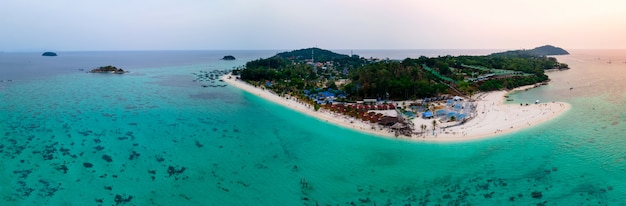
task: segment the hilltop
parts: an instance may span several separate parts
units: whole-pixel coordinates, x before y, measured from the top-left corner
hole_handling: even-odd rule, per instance
[[[334,60],[350,58],[350,55],[340,54],[331,51],[318,48],[304,48],[306,49],[293,50],[293,51],[278,53],[273,57],[278,57],[286,59],[298,61],[302,61],[310,59],[313,57],[316,62],[334,61]]]
[[[570,53],[560,47],[556,47],[551,45],[546,45],[544,46],[538,47],[531,50],[529,51],[532,53],[538,55],[566,55]]]
[[[552,55],[567,55],[570,53],[565,50],[559,47],[557,47],[550,45],[545,45],[529,50],[514,50],[491,54],[490,56],[494,56],[499,57],[497,56],[512,57],[520,57],[524,58],[531,57],[540,57]]]

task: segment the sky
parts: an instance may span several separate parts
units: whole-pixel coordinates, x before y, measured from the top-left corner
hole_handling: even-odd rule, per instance
[[[85,51],[108,50],[204,50],[295,49],[313,47],[328,49],[528,49],[548,44],[568,49],[626,49],[626,1],[616,0],[470,0],[241,0],[7,0],[1,0],[0,5],[0,51]]]

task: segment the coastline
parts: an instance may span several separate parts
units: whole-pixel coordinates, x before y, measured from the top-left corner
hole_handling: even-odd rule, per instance
[[[366,122],[322,109],[315,111],[312,106],[301,103],[290,97],[281,97],[267,90],[253,86],[229,74],[220,77],[224,82],[257,96],[326,122],[346,128],[382,137],[410,141],[449,142],[457,142],[484,139],[498,136],[534,126],[553,119],[571,108],[569,104],[562,102],[555,102],[523,105],[505,104],[505,97],[510,91],[496,91],[476,94],[477,116],[461,125],[443,129],[443,128],[457,123],[438,123],[438,127],[433,132],[431,119],[423,119],[418,117],[413,120],[415,130],[420,132],[419,126],[423,124],[428,126],[423,135],[401,136],[396,137],[394,133]],[[529,85],[511,90],[510,92],[530,89],[535,85]]]
[[[544,123],[557,117],[570,109],[572,105],[562,102],[554,102],[524,105],[516,104],[505,104],[505,96],[511,92],[521,90],[525,90],[525,88],[520,88],[510,91],[496,91],[477,94],[476,102],[477,104],[477,115],[472,119],[461,125],[445,129],[437,129],[434,136],[432,133],[432,120],[427,120],[426,124],[430,130],[426,133],[425,140],[444,141],[465,141],[490,138],[510,133]],[[414,125],[424,124],[424,120],[420,118],[415,118]],[[444,123],[440,127],[448,125]]]

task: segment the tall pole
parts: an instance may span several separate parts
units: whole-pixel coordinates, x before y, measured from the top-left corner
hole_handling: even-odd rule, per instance
[[[315,67],[314,54],[314,48],[312,48],[312,62]]]

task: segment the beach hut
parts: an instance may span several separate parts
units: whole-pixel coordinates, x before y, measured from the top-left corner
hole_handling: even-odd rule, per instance
[[[457,114],[456,117],[457,120],[464,120],[467,116],[467,114]]]
[[[379,119],[378,116],[371,116],[370,121],[372,123],[377,123]]]
[[[456,104],[458,105],[454,105],[454,109],[457,111],[459,111],[463,109],[463,108],[462,104]]]
[[[433,117],[433,113],[429,111],[425,112],[422,113],[422,118],[427,119],[429,119]]]
[[[453,116],[456,120],[460,120],[459,118],[460,114],[455,112],[451,112],[447,114],[446,113],[446,118],[449,119],[451,119]]]
[[[371,104],[375,105],[377,103],[377,99],[363,99],[363,103],[366,104]]]
[[[445,110],[437,110],[435,114],[437,116],[443,116],[447,114],[449,112]]]
[[[396,117],[390,117],[386,116],[384,117],[379,120],[379,124],[387,126],[389,126],[393,125],[398,122],[398,118]]]

